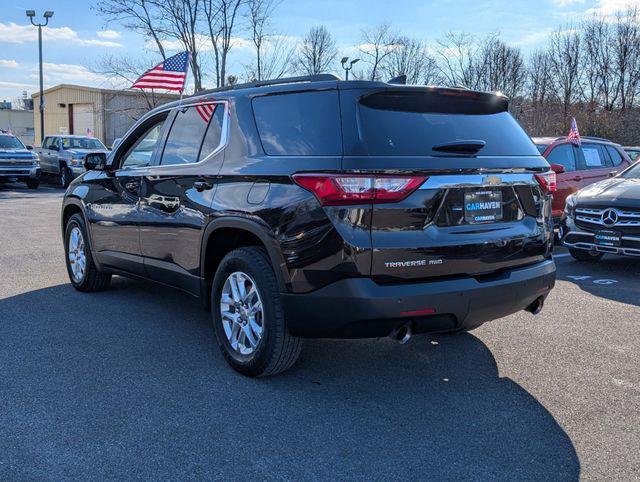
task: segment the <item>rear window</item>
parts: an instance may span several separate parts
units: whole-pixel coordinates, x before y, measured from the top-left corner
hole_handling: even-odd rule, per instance
[[[529,137],[514,118],[506,110],[506,100],[493,96],[476,94],[471,92],[445,96],[422,92],[403,93],[400,97],[397,93],[389,92],[363,96],[358,102],[357,115],[358,128],[357,133],[359,139],[352,145],[350,155],[393,156],[453,155],[432,150],[434,146],[465,140],[485,141],[486,145],[476,154],[482,156],[537,156],[539,152]]]
[[[342,140],[338,101],[338,95],[336,91],[319,91],[273,95],[254,98],[252,103],[257,126],[264,150],[268,155],[283,156],[337,156],[342,155]]]

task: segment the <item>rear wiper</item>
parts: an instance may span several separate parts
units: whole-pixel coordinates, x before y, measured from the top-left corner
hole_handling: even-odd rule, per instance
[[[455,153],[472,154],[476,153],[486,146],[486,142],[481,140],[457,140],[446,143],[435,145],[431,149],[435,151]]]

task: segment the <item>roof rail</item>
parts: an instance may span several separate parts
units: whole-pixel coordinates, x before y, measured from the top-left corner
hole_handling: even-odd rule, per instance
[[[613,142],[609,139],[599,137],[589,136],[581,136],[582,139],[594,140],[596,141],[609,142]]]
[[[294,83],[310,82],[329,81],[333,81],[340,80],[340,78],[333,74],[319,74],[317,75],[313,75],[290,77],[266,80],[255,81],[217,88],[200,91],[194,94],[194,96],[198,96],[210,93],[244,89],[251,88],[285,84]]]

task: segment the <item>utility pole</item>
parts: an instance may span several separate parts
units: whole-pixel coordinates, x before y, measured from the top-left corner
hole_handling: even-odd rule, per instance
[[[40,100],[39,104],[40,120],[40,144],[42,147],[42,142],[44,138],[44,113],[45,109],[43,87],[43,69],[42,46],[42,27],[48,26],[49,18],[53,17],[54,11],[45,11],[44,15],[45,23],[38,23],[34,22],[35,12],[34,10],[27,10],[26,14],[30,19],[32,25],[38,27],[39,62],[39,80]]]

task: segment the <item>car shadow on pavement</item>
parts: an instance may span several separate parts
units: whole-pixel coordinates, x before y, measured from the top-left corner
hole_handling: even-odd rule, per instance
[[[42,289],[0,300],[0,479],[33,478],[100,478],[367,479],[535,479],[578,480],[580,464],[571,440],[541,403],[516,383],[500,375],[490,349],[472,334],[415,337],[407,347],[387,339],[348,341],[307,340],[299,364],[279,376],[255,380],[242,377],[227,367],[214,341],[209,315],[186,295],[161,287],[115,278],[111,289],[98,294],[80,294],[67,284]]]
[[[639,287],[637,279],[640,279],[640,259],[611,255],[605,255],[599,262],[581,262],[568,258],[562,261],[562,268],[557,270],[557,279],[567,281],[575,284],[580,288],[592,295],[635,306],[640,306]]]

